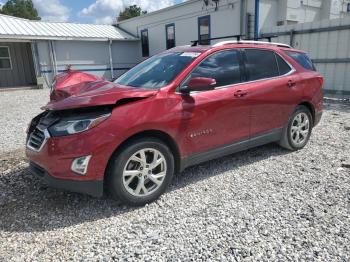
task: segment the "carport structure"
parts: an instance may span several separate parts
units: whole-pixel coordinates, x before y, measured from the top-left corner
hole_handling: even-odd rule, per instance
[[[72,65],[73,69],[92,73],[98,75],[107,79],[111,79],[119,75],[140,61],[140,47],[139,39],[124,31],[112,25],[100,25],[35,21],[3,15],[0,15],[0,88],[24,86],[36,85],[38,77],[43,76],[48,86],[52,81],[54,76],[58,73],[64,71],[67,65]]]

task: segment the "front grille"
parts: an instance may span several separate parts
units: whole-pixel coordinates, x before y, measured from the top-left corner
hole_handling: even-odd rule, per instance
[[[50,135],[47,129],[50,126],[56,122],[60,120],[59,119],[56,115],[51,112],[47,111],[45,111],[34,118],[31,122],[29,129],[28,128],[27,142],[26,144],[29,149],[36,151],[40,151],[50,137]]]
[[[38,151],[41,149],[47,138],[45,134],[46,133],[42,131],[37,128],[36,127],[30,135],[28,140],[27,145],[30,149],[32,149],[36,151]]]

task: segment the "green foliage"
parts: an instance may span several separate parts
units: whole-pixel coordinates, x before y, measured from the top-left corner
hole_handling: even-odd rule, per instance
[[[131,18],[139,16],[142,14],[146,14],[148,12],[146,11],[142,11],[141,7],[138,7],[137,5],[134,5],[127,7],[124,11],[120,12],[118,18],[117,17],[118,22],[121,21]]]
[[[38,20],[42,19],[38,16],[38,13],[33,4],[32,0],[9,0],[5,4],[0,11],[0,14],[2,14],[23,18],[33,20]]]

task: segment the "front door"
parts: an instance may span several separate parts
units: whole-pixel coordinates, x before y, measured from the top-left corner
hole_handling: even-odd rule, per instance
[[[190,79],[194,77],[206,77],[216,79],[216,85],[214,90],[199,92],[195,92],[188,95],[183,95],[179,94],[182,98],[182,108],[183,116],[181,125],[182,143],[186,155],[208,151],[212,149],[231,144],[249,138],[249,106],[243,97],[238,97],[236,92],[239,88],[241,80],[241,69],[239,60],[240,50],[229,49],[213,53],[199,64],[186,79],[182,85],[186,86]]]

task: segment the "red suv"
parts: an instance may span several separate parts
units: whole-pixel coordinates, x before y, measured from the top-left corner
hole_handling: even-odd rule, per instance
[[[282,44],[258,42],[238,42],[226,41],[212,46],[178,47],[154,56],[137,65],[113,82],[102,80],[79,84],[55,91],[50,102],[44,107],[45,111],[33,119],[28,130],[26,153],[30,161],[30,170],[44,179],[50,186],[102,197],[104,191],[110,192],[111,196],[129,205],[143,205],[156,199],[164,192],[171,181],[174,173],[180,172],[189,166],[268,143],[275,142],[290,150],[302,149],[309,140],[312,129],[321,119],[323,101],[322,88],[323,80],[306,54]]]

